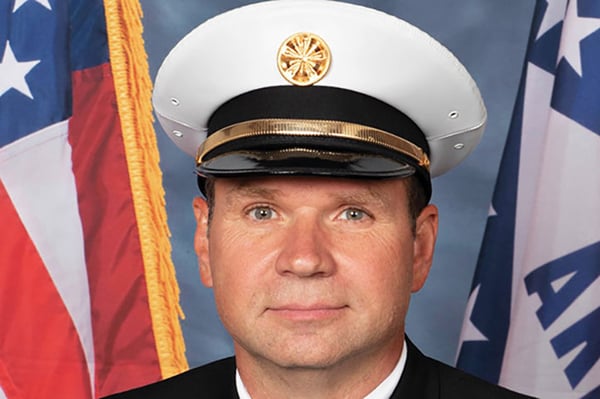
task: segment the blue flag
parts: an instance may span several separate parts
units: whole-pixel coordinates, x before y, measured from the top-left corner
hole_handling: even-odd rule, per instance
[[[600,398],[600,219],[600,2],[596,0],[538,0],[536,6],[523,74],[511,125],[503,155],[481,250],[465,314],[458,355],[458,367],[492,382],[541,398]]]

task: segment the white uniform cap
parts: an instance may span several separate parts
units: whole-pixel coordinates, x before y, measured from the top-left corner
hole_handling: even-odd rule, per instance
[[[477,87],[470,75],[454,55],[429,35],[403,20],[369,8],[335,1],[315,0],[281,0],[257,3],[226,12],[198,26],[178,43],[166,58],[157,75],[153,99],[156,114],[166,133],[185,152],[196,157],[200,174],[220,176],[253,173],[308,173],[371,177],[402,176],[417,172],[426,181],[449,170],[465,158],[479,142],[486,120],[486,110]]]

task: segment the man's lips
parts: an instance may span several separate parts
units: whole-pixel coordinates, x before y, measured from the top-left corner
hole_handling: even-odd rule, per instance
[[[267,309],[267,312],[277,317],[289,320],[298,321],[304,321],[323,320],[337,317],[348,307],[344,305],[323,305],[319,304],[311,305],[304,305],[290,304],[292,305],[287,305],[271,307]]]

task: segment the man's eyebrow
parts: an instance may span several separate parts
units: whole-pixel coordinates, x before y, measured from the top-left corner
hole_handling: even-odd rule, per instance
[[[251,183],[240,183],[228,189],[226,193],[227,203],[230,203],[236,200],[244,198],[262,198],[270,200],[274,199],[279,193],[280,195],[280,190],[267,188],[250,184]]]
[[[379,206],[387,206],[391,203],[392,199],[387,195],[385,195],[379,191],[370,188],[367,190],[363,190],[337,193],[332,196],[340,203],[359,204],[371,204],[374,202]]]

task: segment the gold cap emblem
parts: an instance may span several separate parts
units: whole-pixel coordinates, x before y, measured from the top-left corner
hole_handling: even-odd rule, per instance
[[[331,58],[331,54],[329,48],[322,38],[314,34],[304,32],[295,34],[286,39],[280,47],[277,59],[279,71],[286,80],[294,85],[301,86],[308,86],[314,84],[323,78],[329,69]]]

